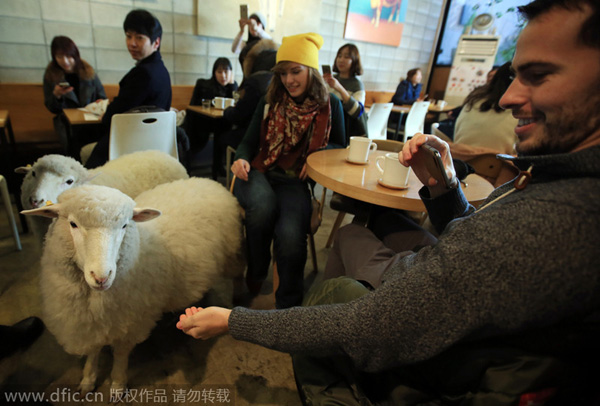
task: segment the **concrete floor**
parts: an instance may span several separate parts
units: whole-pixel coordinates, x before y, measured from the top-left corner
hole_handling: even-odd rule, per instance
[[[183,405],[224,404],[241,406],[246,405],[300,405],[289,355],[266,349],[249,343],[236,341],[228,335],[206,341],[195,340],[174,328],[179,314],[172,313],[164,316],[148,339],[136,347],[130,356],[129,375],[129,387],[133,393],[127,404],[167,405]],[[49,332],[45,332],[28,350],[0,362],[0,394],[12,389],[21,393],[44,392],[52,405],[76,404],[76,388],[81,378],[84,359],[66,353]],[[23,251],[16,251],[3,206],[0,205],[0,325],[11,325],[29,316],[42,317],[42,304],[38,289],[39,260],[41,253],[30,234],[21,234]],[[323,222],[315,237],[320,272],[314,274],[310,254],[305,271],[305,289],[322,277],[329,250],[324,247],[336,215],[326,204]],[[97,402],[85,402],[81,404],[109,404],[109,379],[112,357],[109,349],[105,348],[100,359],[99,385]],[[202,300],[205,305],[232,306],[232,281],[223,281]],[[275,307],[270,276],[258,297],[246,302],[247,307],[257,309],[271,309]],[[323,192],[317,185],[317,197]],[[345,223],[352,217],[346,216]]]

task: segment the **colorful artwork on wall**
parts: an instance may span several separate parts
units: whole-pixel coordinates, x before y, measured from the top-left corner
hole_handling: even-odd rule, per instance
[[[404,26],[406,11],[408,4],[408,0],[349,0],[344,39],[376,43],[398,47],[400,43]]]

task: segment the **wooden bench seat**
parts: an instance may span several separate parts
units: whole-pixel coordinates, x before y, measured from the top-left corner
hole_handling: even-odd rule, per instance
[[[58,138],[54,131],[52,119],[54,115],[47,110],[44,104],[43,88],[42,84],[0,83],[0,109],[8,110],[17,144],[58,144]],[[193,85],[172,85],[172,107],[182,111],[189,104],[193,91]],[[118,94],[119,84],[104,84],[106,95],[110,101]]]
[[[378,91],[366,91],[365,106],[370,107],[374,103],[389,103],[394,95],[394,92]]]

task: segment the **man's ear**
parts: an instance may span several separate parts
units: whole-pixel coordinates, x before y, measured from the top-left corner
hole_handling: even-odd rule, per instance
[[[152,45],[154,50],[158,50],[160,46],[160,44],[161,38],[159,37],[158,36]]]
[[[40,216],[51,218],[58,218],[60,210],[60,204],[51,204],[46,206],[39,208],[21,211],[21,214],[27,215],[31,215]]]
[[[148,221],[160,216],[162,214],[160,210],[149,208],[134,208],[133,219],[136,222],[143,222]]]

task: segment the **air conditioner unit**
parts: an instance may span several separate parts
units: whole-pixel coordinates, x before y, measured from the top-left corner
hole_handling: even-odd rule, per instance
[[[462,35],[459,40],[448,80],[444,98],[450,105],[461,105],[468,94],[474,89],[486,83],[487,73],[492,69],[498,49],[500,37],[491,35]]]

